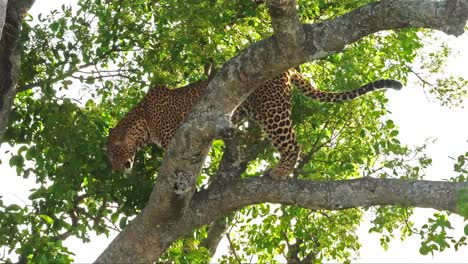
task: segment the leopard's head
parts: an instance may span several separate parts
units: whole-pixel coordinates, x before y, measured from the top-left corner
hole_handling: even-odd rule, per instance
[[[135,156],[136,150],[125,136],[119,128],[113,128],[115,129],[110,129],[107,144],[107,155],[112,167],[113,171],[122,171],[129,172],[132,168]]]

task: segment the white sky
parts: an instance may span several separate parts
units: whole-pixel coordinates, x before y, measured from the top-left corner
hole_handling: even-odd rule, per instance
[[[429,102],[423,90],[410,82],[402,91],[389,91],[387,94],[390,100],[389,108],[392,113],[391,117],[400,128],[399,139],[404,143],[411,145],[418,145],[423,143],[426,138],[437,138],[437,142],[429,146],[428,154],[433,160],[433,165],[428,172],[426,179],[436,180],[447,179],[454,175],[452,171],[453,163],[449,156],[456,157],[468,150],[468,99],[465,103],[465,109],[457,108],[453,109],[442,107],[436,102]],[[367,233],[370,227],[369,220],[361,225],[359,233],[362,246],[360,255],[353,262],[366,263],[468,263],[468,247],[464,247],[461,251],[456,252],[452,249],[430,256],[420,256],[419,251],[420,240],[415,236],[400,242],[398,233],[395,240],[391,242],[388,251],[384,251],[379,244],[380,235]],[[16,172],[8,167],[8,158],[3,154],[7,148],[4,144],[0,150],[3,164],[0,165],[0,173],[1,177],[0,194],[6,203],[30,204],[27,199],[30,190],[35,184],[34,179],[23,179],[16,176]],[[104,250],[113,237],[109,238],[92,236],[92,242],[84,244],[74,238],[69,238],[64,242],[76,255],[74,260],[78,263],[91,263]],[[468,33],[458,38],[450,37],[444,37],[453,48],[461,53],[448,60],[447,74],[458,74],[468,78],[468,72],[466,68],[466,62],[468,62]],[[74,2],[70,0],[64,1],[37,0],[31,12],[36,17],[39,12],[46,12],[63,4]],[[427,222],[427,218],[433,215],[434,210],[424,209],[417,209],[413,217],[417,227]],[[463,233],[464,222],[462,218],[453,214],[450,218],[454,227],[453,233],[456,238]],[[366,219],[370,220],[370,215],[366,215]]]

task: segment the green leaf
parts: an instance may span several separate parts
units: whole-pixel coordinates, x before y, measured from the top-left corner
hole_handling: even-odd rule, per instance
[[[19,211],[22,209],[19,205],[15,204],[12,204],[8,206],[4,209],[8,212],[12,212]]]
[[[391,137],[396,137],[399,133],[399,131],[397,130],[392,130],[390,134]]]
[[[94,84],[95,80],[95,78],[91,76],[88,76],[85,81],[86,84]]]
[[[117,212],[115,214],[114,212],[111,216],[111,219],[112,223],[116,223],[118,219],[120,214]]]
[[[457,207],[458,211],[459,209],[460,214],[466,218],[468,218],[468,191],[463,189],[458,192]]]
[[[428,255],[428,253],[432,252],[430,247],[427,246],[423,244],[420,248],[419,251],[420,254],[423,255]]]
[[[49,224],[52,224],[54,221],[52,218],[46,215],[42,214],[40,214],[40,217],[44,220]]]
[[[125,227],[128,223],[128,222],[126,217],[122,217],[119,222],[119,226],[121,229],[125,228]]]

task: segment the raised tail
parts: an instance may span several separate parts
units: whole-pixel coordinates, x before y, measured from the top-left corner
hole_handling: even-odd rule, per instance
[[[318,101],[325,102],[337,102],[348,101],[372,91],[379,89],[389,88],[399,90],[404,86],[399,81],[387,79],[384,79],[372,82],[350,91],[340,92],[330,92],[322,91],[318,90],[315,86],[305,79],[301,74],[294,70],[290,70],[291,82],[299,88],[303,93],[309,97]]]

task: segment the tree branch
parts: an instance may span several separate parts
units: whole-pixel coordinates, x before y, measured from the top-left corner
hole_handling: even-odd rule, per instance
[[[97,57],[95,61],[79,65],[54,77],[52,77],[48,79],[42,79],[37,81],[33,83],[25,84],[18,87],[17,90],[19,92],[25,91],[36,87],[40,87],[48,83],[54,83],[65,79],[69,77],[73,77],[73,73],[74,74],[81,71],[82,70],[92,66],[96,66],[100,61],[104,59],[108,56],[115,52],[117,52],[124,51],[117,46],[113,46],[109,51],[103,53],[98,57]],[[90,73],[85,73],[88,74],[92,74]]]
[[[175,239],[187,234],[193,229],[208,224],[224,215],[249,205],[268,202],[299,206],[305,208],[316,210],[340,210],[358,207],[366,207],[380,205],[392,205],[431,208],[438,210],[446,210],[455,213],[459,213],[457,206],[457,198],[460,190],[468,190],[468,182],[462,183],[455,183],[439,181],[417,181],[411,180],[364,178],[351,180],[333,181],[315,181],[291,179],[287,181],[276,181],[266,177],[258,177],[235,181],[223,188],[214,188],[195,194],[183,217],[169,221],[162,225],[156,226],[145,233],[135,233],[125,234],[129,231],[128,227],[135,228],[132,223],[117,237],[126,236],[129,240],[121,245],[121,250],[128,250],[136,246],[138,255],[119,254],[119,252],[112,252],[121,259],[133,259],[141,263],[149,263],[147,250],[156,257],[163,253]],[[158,243],[151,244],[152,248],[148,249],[149,245],[145,236]],[[147,242],[141,245],[129,241],[141,241]],[[98,259],[96,263],[105,263]]]
[[[207,234],[207,238],[203,240],[200,244],[200,246],[205,247],[210,253],[211,258],[215,255],[217,247],[223,236],[226,232],[226,230],[228,226],[226,219],[226,217],[221,217],[221,218],[211,223],[209,227],[208,228]]]
[[[258,140],[258,134],[259,130],[256,128],[254,132],[249,130],[244,133],[235,133],[234,137],[224,139],[226,147],[220,164],[219,169],[213,179],[210,179],[211,183],[210,188],[217,188],[218,185],[229,185],[231,181],[239,179],[240,175],[246,170],[247,166],[265,147],[266,142],[262,140]],[[207,248],[212,256],[216,253],[217,246],[225,233],[228,226],[228,222],[226,218],[230,219],[230,216],[226,217],[224,216],[210,224],[208,228],[208,234],[206,239],[202,241],[201,246]],[[256,142],[250,142],[253,138]]]
[[[213,185],[215,186],[219,184],[229,184],[230,181],[238,179],[241,174],[245,172],[249,163],[253,161],[270,143],[265,140],[259,140],[260,130],[258,127],[257,129],[249,130],[242,133],[235,133],[234,137],[224,139],[225,145],[225,150],[217,172],[214,179],[210,179]]]
[[[272,26],[275,33],[274,37],[279,50],[280,50],[292,56],[297,56],[298,52],[296,52],[304,47],[305,37],[302,26],[297,13],[296,2],[295,0],[270,0],[268,3],[269,12],[272,20]]]
[[[308,254],[301,260],[299,257],[300,249],[301,251],[300,246],[304,241],[300,238],[296,238],[296,242],[295,243],[291,245],[292,244],[287,243],[288,247],[288,252],[286,257],[287,261],[287,263],[298,264],[307,264],[314,263],[315,258],[316,260],[316,255],[313,251]]]
[[[456,214],[460,214],[457,204],[460,190],[468,190],[468,182],[460,183],[454,183],[442,181],[425,181],[393,179],[380,179],[367,177],[358,179],[334,181],[316,181],[292,179],[287,181],[276,181],[267,177],[253,178],[236,181],[222,189],[211,189],[195,194],[190,211],[217,212],[213,215],[205,214],[201,217],[215,218],[218,213],[222,215],[242,208],[248,205],[263,203],[277,203],[287,205],[293,205],[314,210],[340,210],[359,207],[366,207],[378,205],[394,205],[445,210]]]
[[[230,126],[229,117],[234,110],[258,85],[291,67],[343,50],[345,46],[367,35],[383,30],[417,27],[436,29],[455,35],[463,33],[468,17],[468,0],[455,1],[413,0],[400,1],[389,0],[366,5],[338,18],[317,24],[302,25],[305,37],[304,45],[297,49],[277,42],[281,37],[273,36],[252,45],[232,59],[226,62],[210,83],[206,94],[194,108],[185,122],[181,125],[167,150],[152,194],[145,208],[117,237],[101,255],[96,262],[100,263],[135,262],[151,263],[179,236],[203,224],[208,224],[226,213],[246,205],[263,202],[275,202],[302,206],[306,208],[336,210],[358,206],[362,206],[398,204],[449,210],[456,213],[456,189],[467,188],[466,184],[414,182],[407,182],[395,180],[367,181],[367,188],[360,188],[359,181],[341,182],[312,182],[293,180],[286,182],[273,182],[268,179],[251,179],[234,183],[226,188],[209,188],[207,192],[196,195],[196,202],[190,203],[195,190],[196,181],[209,149],[211,141]],[[401,193],[407,187],[418,186],[422,200],[418,200],[411,192]],[[242,200],[237,204],[230,203],[242,196]],[[383,184],[384,188],[373,185],[375,183]],[[210,213],[210,209],[215,212],[216,218]],[[271,1],[271,6],[279,1]],[[374,190],[379,196],[368,190]],[[435,187],[430,191],[427,187]],[[206,198],[210,203],[202,201]]]
[[[233,243],[231,238],[230,236],[231,228],[226,234],[227,239],[229,243],[229,248],[235,259],[236,259],[237,263],[242,264],[242,260],[239,257]]]

